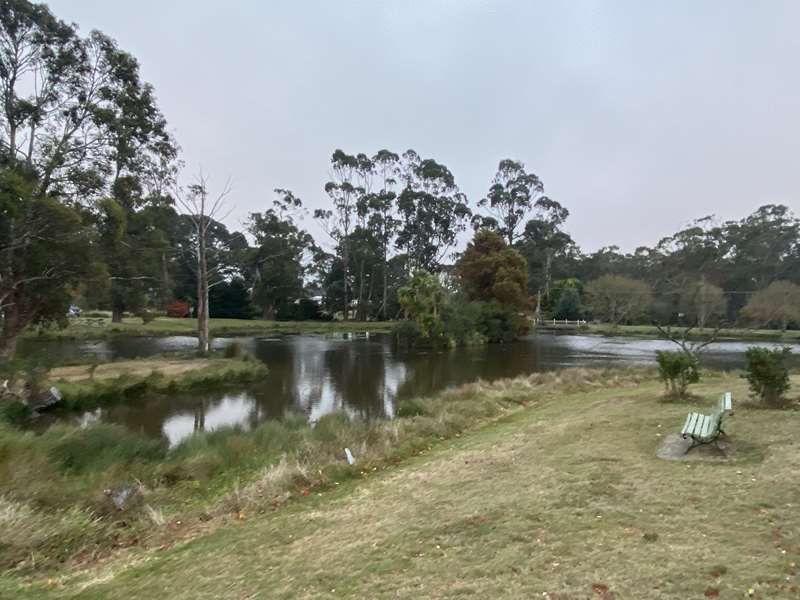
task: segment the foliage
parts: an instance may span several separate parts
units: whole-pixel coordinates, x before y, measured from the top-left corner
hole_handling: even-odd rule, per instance
[[[583,318],[583,309],[580,292],[578,286],[579,282],[575,282],[575,280],[567,280],[559,285],[556,296],[557,298],[553,310],[553,317],[557,319],[577,320]]]
[[[310,235],[295,224],[295,218],[303,212],[302,201],[289,190],[276,189],[277,199],[273,201],[273,207],[262,213],[251,213],[248,229],[255,241],[255,247],[249,250],[247,262],[253,279],[253,300],[261,309],[261,316],[266,319],[274,319],[279,309],[302,297],[305,268],[303,263],[304,255],[313,249],[314,243]]]
[[[237,341],[233,341],[227,344],[223,352],[223,356],[228,359],[239,358],[244,354],[244,350],[242,344]]]
[[[396,242],[397,246],[408,254],[410,265],[413,269],[421,269],[433,272],[438,271],[442,259],[455,242],[459,233],[465,229],[471,212],[467,205],[466,196],[460,191],[450,170],[444,165],[433,159],[423,159],[412,149],[403,154],[403,168],[402,177],[404,185],[397,202],[400,224]]]
[[[333,318],[328,314],[323,312],[320,306],[316,301],[306,298],[302,298],[296,302],[281,306],[276,316],[277,321],[329,321]]]
[[[752,392],[768,406],[778,406],[785,402],[785,395],[790,387],[790,383],[787,362],[792,350],[788,347],[772,349],[763,347],[749,347],[745,353],[746,363],[744,375],[748,382]]]
[[[528,326],[527,320],[516,312],[496,302],[495,301],[479,303],[480,310],[476,326],[477,330],[490,342],[497,343],[503,343],[512,341],[527,332]]]
[[[785,331],[790,323],[800,323],[800,286],[787,281],[774,281],[766,289],[756,292],[750,299],[742,310],[742,316],[746,319],[761,325],[778,324],[781,330]]]
[[[70,290],[80,282],[89,270],[91,232],[78,210],[59,202],[53,197],[35,192],[39,182],[32,172],[16,167],[8,167],[0,170],[0,245],[3,249],[0,256],[0,358],[8,358],[14,353],[18,336],[28,327],[39,324],[53,324],[66,325],[66,314],[70,299]]]
[[[587,305],[595,319],[600,319],[615,325],[627,320],[636,320],[646,313],[652,302],[652,292],[650,287],[646,282],[617,275],[604,275],[586,285]]]
[[[531,292],[540,296],[544,304],[550,303],[550,289],[553,280],[575,276],[575,264],[579,252],[570,235],[562,230],[563,225],[569,215],[569,211],[559,203],[543,196],[535,203],[536,215],[526,223],[521,239],[517,240],[516,247],[528,263],[529,275],[529,288]]]
[[[684,322],[696,323],[701,329],[725,316],[727,304],[723,289],[702,279],[698,282],[686,282],[680,286],[679,296],[679,310],[683,317]]]
[[[510,159],[505,159],[500,161],[487,196],[478,202],[479,206],[487,208],[492,217],[477,215],[473,218],[474,225],[479,228],[496,228],[509,245],[513,245],[520,235],[519,228],[525,217],[531,210],[545,206],[549,199],[543,195],[544,187],[540,179],[534,174],[525,172],[525,165],[521,162]]]
[[[670,394],[679,397],[684,397],[689,385],[700,381],[700,373],[699,364],[696,358],[682,351],[656,351],[656,358],[660,377]]]
[[[236,277],[228,281],[222,281],[211,287],[209,291],[210,318],[253,319],[255,311],[250,300],[250,293],[243,279]]]
[[[444,327],[442,319],[442,310],[446,300],[445,292],[436,276],[424,270],[416,270],[412,276],[408,285],[400,289],[398,293],[400,305],[406,318],[414,322],[419,332],[418,343],[435,346],[449,343],[445,336]]]
[[[510,310],[521,311],[527,309],[527,273],[525,259],[515,250],[507,246],[502,237],[497,233],[484,229],[478,231],[456,264],[456,271],[462,288],[468,300],[494,302]]]

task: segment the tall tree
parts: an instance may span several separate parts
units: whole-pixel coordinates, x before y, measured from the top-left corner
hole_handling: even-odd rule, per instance
[[[263,318],[273,320],[279,307],[303,297],[304,255],[314,250],[313,238],[295,224],[295,216],[303,210],[302,201],[289,190],[276,189],[277,198],[273,202],[273,207],[261,213],[254,213],[250,215],[248,230],[255,240],[255,247],[250,250],[249,263],[253,281],[253,299],[261,309]]]
[[[58,21],[44,4],[33,4],[24,0],[0,1],[0,148],[3,168],[23,177],[25,192],[15,184],[9,196],[17,206],[8,212],[3,224],[5,244],[2,262],[3,280],[15,290],[8,295],[0,317],[9,334],[18,329],[18,324],[45,319],[44,307],[48,307],[54,320],[65,311],[67,299],[43,285],[19,285],[20,281],[50,281],[56,290],[53,263],[15,260],[14,252],[34,255],[42,230],[41,210],[55,201],[76,212],[70,217],[60,209],[52,222],[61,222],[69,232],[75,230],[67,223],[86,223],[86,209],[95,209],[97,200],[113,195],[115,164],[129,163],[149,154],[141,143],[134,143],[133,138],[152,142],[157,136],[152,128],[131,127],[130,115],[142,110],[153,112],[146,120],[163,124],[152,100],[152,90],[139,81],[136,60],[118,49],[114,41],[96,30],[84,39],[79,36],[75,26]],[[32,321],[18,316],[36,306],[37,316]],[[58,277],[78,271],[74,265],[59,272]],[[75,236],[88,244],[89,235]],[[19,270],[43,268],[37,272]],[[58,297],[62,299],[61,305],[52,300]],[[137,135],[122,134],[137,130]],[[73,245],[76,257],[81,255]]]
[[[35,174],[19,166],[0,169],[0,358],[9,358],[15,353],[18,337],[27,327],[37,324],[58,323],[64,325],[70,289],[90,272],[90,255],[91,231],[79,212],[38,191],[38,180]]]
[[[207,184],[207,178],[201,173],[197,177],[194,183],[188,186],[188,194],[184,195],[176,189],[176,198],[185,211],[192,225],[195,235],[195,241],[194,252],[196,257],[197,295],[197,317],[198,349],[201,354],[207,354],[210,350],[209,313],[209,292],[210,280],[214,272],[209,266],[209,230],[214,222],[219,218],[224,207],[224,199],[231,192],[230,181],[226,183],[221,192],[214,197],[210,199]]]
[[[384,149],[377,152],[372,158],[375,173],[379,180],[379,189],[367,197],[368,228],[379,242],[382,256],[382,297],[379,312],[381,318],[385,320],[387,316],[387,311],[389,288],[389,253],[399,221],[396,217],[396,209],[397,195],[396,191],[398,171],[400,158],[397,154]]]
[[[466,295],[469,300],[496,302],[500,305],[517,311],[524,310],[528,305],[527,284],[527,270],[524,258],[515,250],[507,245],[500,235],[487,229],[482,229],[477,232],[456,264],[456,272]]]
[[[343,274],[343,319],[348,321],[350,309],[350,297],[349,290],[350,268],[349,236],[352,232],[356,218],[357,202],[360,196],[364,193],[364,189],[358,186],[356,179],[359,169],[362,165],[357,157],[337,149],[333,154],[331,160],[331,180],[326,183],[324,188],[333,203],[333,210],[317,209],[313,215],[321,222],[323,228],[341,249],[341,258]]]
[[[400,225],[396,245],[407,252],[411,268],[439,271],[441,261],[452,247],[461,231],[465,230],[471,214],[465,194],[459,191],[453,175],[446,166],[432,159],[421,159],[412,149],[403,154],[403,167],[402,176],[404,187],[398,199]]]
[[[557,261],[569,264],[577,253],[577,248],[569,234],[561,229],[569,214],[568,210],[557,202],[542,196],[535,203],[536,216],[526,223],[524,232],[517,245],[521,253],[527,259],[530,276],[529,280],[532,292],[537,295],[536,313],[540,313],[542,303],[550,301],[550,290]],[[568,277],[574,274],[569,272],[558,273],[559,277]]]
[[[477,227],[485,227],[496,228],[509,245],[513,245],[522,235],[522,231],[526,216],[537,206],[543,206],[549,201],[545,195],[543,183],[535,174],[526,172],[523,162],[507,159],[500,161],[487,196],[478,202],[478,206],[486,208],[491,215],[487,217],[475,214],[474,221]]]

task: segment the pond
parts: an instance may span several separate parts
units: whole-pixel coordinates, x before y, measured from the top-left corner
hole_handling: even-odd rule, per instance
[[[431,352],[397,350],[387,334],[345,336],[341,334],[221,338],[214,339],[214,348],[222,348],[235,339],[271,369],[264,381],[239,391],[212,392],[170,397],[143,398],[102,408],[80,415],[56,413],[47,417],[85,424],[97,421],[120,424],[173,444],[196,431],[234,424],[248,429],[265,420],[299,414],[312,421],[332,411],[343,411],[354,417],[369,419],[393,417],[397,401],[417,395],[426,394],[480,379],[489,380],[574,366],[595,367],[654,363],[655,350],[675,348],[674,344],[662,340],[584,335],[542,334],[529,336],[513,343]],[[122,337],[99,341],[58,340],[54,341],[24,340],[19,353],[38,360],[60,360],[94,356],[104,359],[137,358],[196,347],[196,339],[188,336],[166,337]],[[746,348],[754,344],[743,341],[721,341],[707,348],[702,361],[708,366],[719,368],[740,368]],[[800,345],[793,345],[794,353],[800,352]]]

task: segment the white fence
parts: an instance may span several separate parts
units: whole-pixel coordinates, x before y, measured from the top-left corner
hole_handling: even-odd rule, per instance
[[[555,327],[560,326],[574,326],[579,327],[587,324],[586,320],[550,319],[534,319],[534,326],[551,326]]]

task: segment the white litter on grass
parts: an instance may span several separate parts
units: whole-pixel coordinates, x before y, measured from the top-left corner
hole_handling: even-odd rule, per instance
[[[349,465],[353,465],[355,463],[355,459],[350,449],[346,448],[344,449],[347,461]]]

